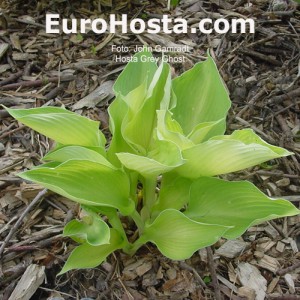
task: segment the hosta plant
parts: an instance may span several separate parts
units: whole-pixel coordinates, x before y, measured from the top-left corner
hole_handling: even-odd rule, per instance
[[[57,145],[42,160],[46,163],[20,174],[22,178],[39,184],[80,204],[83,212],[81,219],[71,221],[65,226],[64,235],[72,238],[79,244],[70,255],[60,274],[75,268],[91,268],[100,264],[115,250],[120,249],[131,255],[147,242],[155,244],[162,254],[171,259],[182,260],[189,258],[198,249],[214,244],[220,237],[235,239],[244,233],[248,227],[270,219],[299,214],[298,209],[284,199],[275,200],[265,195],[251,183],[246,181],[231,182],[221,179],[220,175],[251,167],[269,160],[291,155],[289,151],[266,143],[250,129],[238,130],[229,135],[225,134],[226,118],[231,102],[214,62],[210,56],[177,78],[171,79],[170,65],[163,63],[157,66],[151,53],[145,51],[136,54],[134,60],[128,64],[114,84],[115,99],[109,108],[111,140],[107,148],[105,137],[99,129],[99,123],[59,107],[44,107],[25,110],[7,109],[14,118],[55,141]]]

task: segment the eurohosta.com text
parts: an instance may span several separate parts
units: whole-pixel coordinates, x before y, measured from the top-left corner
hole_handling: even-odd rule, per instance
[[[162,18],[153,18],[146,20],[140,18],[136,18],[129,20],[127,14],[122,14],[119,19],[116,15],[111,14],[108,21],[102,18],[90,19],[70,19],[60,18],[59,14],[46,14],[46,32],[55,34],[63,33],[67,34],[76,33],[85,33],[90,30],[97,34],[102,34],[107,32],[111,33],[115,33],[119,31],[126,33],[130,32],[134,34],[148,33],[152,34],[159,33],[174,34],[199,33],[210,34],[215,32],[220,34],[224,34],[228,32],[235,33],[255,33],[255,23],[253,19],[234,18],[230,19],[220,18],[215,20],[208,18],[203,18],[196,24],[190,27],[184,18],[172,18],[168,15],[162,15]]]

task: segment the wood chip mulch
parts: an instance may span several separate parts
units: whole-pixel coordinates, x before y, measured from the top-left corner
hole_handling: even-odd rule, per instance
[[[189,25],[207,16],[214,18],[227,17],[255,18],[256,34],[191,34],[175,36],[166,35],[102,34],[63,35],[45,34],[45,12],[57,12],[67,17],[86,18],[106,15],[110,13],[128,13],[132,16],[146,15],[152,17],[167,13],[165,1],[117,1],[111,5],[110,1],[7,1],[0,2],[0,103],[9,107],[23,108],[38,107],[44,105],[63,106],[101,122],[103,131],[108,135],[108,119],[107,108],[113,97],[111,85],[125,65],[114,61],[111,45],[184,45],[192,47],[185,63],[172,65],[174,74],[180,74],[204,58],[209,47],[228,87],[233,104],[228,120],[228,132],[243,128],[251,128],[267,142],[284,147],[293,152],[293,156],[270,162],[226,177],[231,180],[247,179],[253,182],[268,195],[274,197],[285,197],[299,207],[300,190],[300,10],[292,1],[283,1],[284,5],[278,6],[278,1],[260,0],[203,1],[195,0],[186,0],[170,13],[189,19]],[[16,174],[40,163],[40,158],[52,147],[52,142],[10,118],[5,110],[0,109],[0,299],[124,299],[300,299],[300,216],[271,221],[251,228],[239,239],[231,241],[221,240],[211,248],[199,250],[191,259],[181,262],[172,261],[163,257],[152,244],[143,247],[133,258],[118,252],[111,255],[107,261],[96,269],[72,271],[60,277],[56,276],[75,244],[62,236],[62,229],[67,222],[80,214],[77,205],[34,184],[22,181]]]

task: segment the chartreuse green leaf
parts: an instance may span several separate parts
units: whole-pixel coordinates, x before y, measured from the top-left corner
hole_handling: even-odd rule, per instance
[[[173,172],[164,174],[163,173],[161,186],[158,200],[153,209],[154,212],[162,211],[166,209],[171,208],[179,210],[181,209],[188,203],[189,199],[190,188],[192,183],[192,180],[177,175]]]
[[[254,224],[256,224],[279,217],[291,216],[299,214],[299,210],[289,202],[285,200],[275,200],[266,196],[251,183],[246,181],[234,182],[230,182],[215,178],[203,177],[194,182],[191,187],[190,194],[190,198],[187,210],[185,211],[185,215],[194,220],[200,222],[207,222],[227,226],[233,226],[223,234],[223,237],[230,239],[236,238],[245,232],[247,228]]]
[[[86,118],[62,108],[52,107],[40,107],[42,108],[24,109],[6,109],[14,118],[42,134],[64,145],[77,145],[91,147],[104,147],[106,142],[104,136],[99,129],[99,123]]]
[[[157,140],[152,150],[146,156],[142,156],[129,153],[117,153],[117,156],[123,165],[128,169],[133,170],[137,172],[145,177],[150,177],[157,176],[164,173],[168,172],[183,164],[185,162],[182,158],[181,153],[178,147],[174,143],[166,141],[161,140]]]
[[[147,93],[147,80],[144,80],[144,82],[133,90],[129,92],[126,96],[122,96],[121,94],[117,94],[116,98],[110,106],[108,110],[110,118],[110,130],[113,136],[110,145],[108,152],[108,156],[111,161],[116,165],[120,166],[120,163],[116,156],[116,152],[122,152],[135,153],[136,151],[125,141],[123,132],[132,118],[137,113],[144,103]]]
[[[285,156],[291,155],[292,153],[282,148],[271,145],[263,141],[250,129],[245,129],[236,132],[228,136],[217,136],[205,142],[183,151],[182,152],[183,157],[187,162],[176,170],[178,173],[185,177],[192,178],[196,178],[202,176],[213,176],[233,172],[256,165],[269,160]]]
[[[199,144],[206,141],[215,136],[219,134],[223,129],[224,119],[219,119],[221,120],[211,122],[207,122],[201,123],[195,126],[191,133],[187,136],[194,144]]]
[[[184,135],[182,129],[180,125],[177,121],[172,118],[172,114],[170,111],[166,110],[157,110],[157,133],[158,139],[162,140],[171,141],[176,144],[179,148],[181,150],[183,150],[194,146],[195,144],[188,138]]]
[[[42,164],[39,165],[34,167],[35,171],[36,170],[40,168],[54,168],[60,165],[62,163],[58,162],[53,161],[49,162]],[[20,174],[19,175],[20,177]]]
[[[115,165],[121,167],[120,163],[116,155],[117,152],[128,152],[130,153],[134,151],[128,144],[125,140],[122,134],[122,125],[124,118],[127,113],[129,109],[127,104],[121,98],[123,97],[120,95],[118,95],[109,107],[108,111],[110,118],[110,130],[113,136],[108,150],[107,155],[108,159]]]
[[[171,95],[171,91],[170,89],[171,83],[170,66],[164,63],[163,62],[155,74],[148,90],[147,97],[144,103],[140,109],[134,114],[130,118],[127,122],[122,124],[123,128],[122,132],[125,140],[129,144],[139,152],[143,155],[145,155],[149,149],[153,140],[154,133],[154,129],[157,123],[156,110],[160,109],[161,102],[167,103],[170,99]]]
[[[173,80],[172,86],[177,99],[176,107],[172,109],[174,119],[180,124],[185,135],[189,135],[196,126],[201,123],[218,121],[222,119],[221,123],[218,128],[217,134],[224,134],[225,130],[225,119],[231,104],[227,91],[220,76],[217,68],[213,60],[209,55],[208,59],[203,62],[197,64],[190,70]]]
[[[282,148],[275,146],[269,144],[263,140],[257,135],[256,135],[252,129],[244,129],[242,130],[238,130],[234,131],[231,135],[225,135],[213,137],[211,140],[231,140],[231,139],[240,141],[248,145],[251,144],[258,144],[267,147],[274,152],[279,154],[288,153],[287,155],[291,155],[292,153]]]
[[[151,53],[147,51],[142,51],[137,53],[133,57],[133,61],[127,64],[124,70],[119,76],[116,81],[113,88],[115,93],[125,96],[130,92],[135,89],[139,86],[144,82],[145,78],[147,78],[147,87],[149,86],[156,71],[158,67],[154,61]]]
[[[113,135],[108,152],[108,156],[111,161],[116,165],[120,166],[120,162],[116,156],[116,153],[120,152],[137,153],[125,140],[124,135],[124,131],[131,120],[136,114],[143,105],[146,99],[147,93],[147,77],[141,84],[132,91],[128,92],[126,96],[122,96],[121,94],[117,94],[116,98],[110,106],[108,110],[110,118],[110,130]]]
[[[163,210],[151,225],[146,225],[145,230],[141,238],[144,241],[149,241],[157,245],[162,254],[171,259],[178,260],[183,260],[189,258],[196,251],[201,248],[214,244],[229,228],[221,225],[207,224],[194,221],[184,215],[184,214],[177,210],[171,209]]]
[[[87,243],[82,244],[74,249],[68,258],[61,272],[57,275],[61,275],[73,269],[80,269],[93,268],[99,265],[104,262],[108,255],[118,249],[122,249],[124,241],[118,232],[114,229],[110,229],[110,239],[109,244],[105,244],[97,246],[93,246]]]
[[[88,214],[83,217],[81,221],[77,220],[71,220],[65,227],[63,233],[64,236],[68,236],[72,238],[78,239],[82,239],[86,242],[92,246],[97,246],[105,244],[109,244],[110,240],[110,230],[107,224],[96,214],[92,212],[88,212]]]
[[[121,214],[128,215],[134,210],[134,202],[129,199],[129,181],[126,174],[119,170],[92,161],[82,160],[68,160],[67,162],[63,163],[56,167],[52,168],[40,168],[27,171],[19,175],[22,178],[41,184],[47,188],[79,203],[92,206],[103,206],[114,207],[120,210]]]
[[[93,148],[96,150],[93,150],[85,147],[79,146],[65,146],[54,150],[45,155],[43,159],[45,161],[52,161],[61,162],[61,163],[71,159],[80,160],[87,160],[96,162],[112,168],[113,168],[112,164],[102,155],[97,152],[98,148]],[[99,149],[101,151],[103,149]]]
[[[117,80],[114,86],[114,90],[116,94],[116,98],[109,108],[110,122],[110,129],[113,136],[108,152],[109,159],[116,165],[120,164],[115,154],[118,152],[136,153],[136,150],[143,151],[143,147],[141,147],[134,142],[133,148],[130,144],[130,138],[126,137],[125,130],[127,130],[128,125],[138,113],[143,106],[147,97],[147,93],[153,89],[149,87],[158,68],[155,62],[151,61],[152,54],[146,51],[142,51],[134,55],[134,61],[136,58],[137,62],[129,62]],[[148,62],[143,63],[141,62],[143,58]]]
[[[207,122],[201,123],[195,126],[191,133],[187,136],[185,136],[182,129],[180,125],[177,121],[173,119],[172,114],[169,110],[157,110],[157,133],[159,138],[162,139],[172,141],[182,150],[188,149],[209,139],[219,134],[219,132],[223,130],[224,119],[212,122]]]
[[[129,119],[131,119],[135,113],[136,113],[141,109],[147,98],[148,90],[147,84],[148,82],[146,77],[144,80],[138,87],[131,91],[125,96],[121,95],[121,99],[126,103],[129,109],[128,114],[127,112],[123,115],[125,116]],[[128,122],[128,120],[125,121]]]

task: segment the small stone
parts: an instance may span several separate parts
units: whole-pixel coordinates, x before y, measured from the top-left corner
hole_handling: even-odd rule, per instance
[[[285,187],[290,185],[290,179],[288,178],[285,178],[281,179],[277,181],[276,180],[276,185],[279,187]]]
[[[296,193],[300,192],[300,187],[299,187],[295,185],[290,185],[289,188],[291,191]]]
[[[177,276],[177,271],[173,268],[171,268],[167,270],[166,273],[170,281],[171,280],[172,280],[176,278]]]

